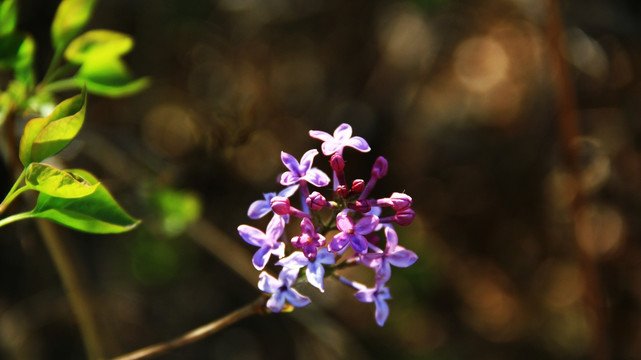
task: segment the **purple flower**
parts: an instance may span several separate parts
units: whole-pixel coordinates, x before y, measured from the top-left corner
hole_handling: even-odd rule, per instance
[[[280,258],[284,257],[285,244],[278,241],[284,230],[284,221],[281,216],[274,215],[268,225],[265,234],[260,230],[248,225],[240,225],[238,228],[239,235],[249,244],[259,247],[253,257],[252,262],[254,266],[257,270],[262,270],[266,265],[269,259],[272,254]]]
[[[375,317],[376,321],[379,326],[383,326],[389,314],[389,307],[385,300],[391,299],[389,288],[385,287],[378,287],[373,288],[365,288],[357,292],[355,296],[359,301],[369,303],[374,302],[376,307],[375,313]]]
[[[301,229],[302,233],[300,236],[296,236],[291,239],[292,245],[297,248],[302,249],[305,256],[310,259],[314,259],[317,255],[318,248],[325,246],[326,240],[324,236],[316,232],[316,231],[312,222],[309,218],[304,218],[301,222]]]
[[[278,279],[277,279],[265,272],[261,272],[259,276],[258,288],[264,292],[273,294],[267,302],[266,305],[272,312],[276,313],[281,311],[284,305],[286,300],[292,305],[298,307],[306,306],[311,302],[309,298],[300,294],[295,290],[290,287],[295,283],[298,273],[298,269],[283,269],[280,273]]]
[[[347,146],[362,152],[366,152],[370,151],[370,147],[366,141],[361,137],[356,136],[352,138],[352,127],[348,124],[343,123],[336,128],[333,134],[333,136],[325,132],[316,130],[310,130],[309,135],[313,138],[323,141],[321,148],[324,155],[328,156],[337,153],[342,155],[343,148]]]
[[[289,170],[283,173],[280,178],[280,183],[285,186],[293,185],[303,181],[310,183],[318,187],[326,186],[330,181],[329,177],[320,170],[316,168],[312,168],[313,159],[318,154],[317,150],[313,149],[306,152],[302,157],[300,163],[291,155],[281,151],[281,159],[283,163]]]
[[[347,212],[343,211],[337,215],[336,222],[338,228],[341,232],[334,236],[329,245],[329,252],[339,252],[349,243],[354,251],[358,253],[365,253],[367,250],[368,242],[364,235],[371,233],[376,227],[379,221],[378,217],[371,215],[362,217],[355,225],[352,218],[347,215]]]
[[[317,288],[322,292],[324,292],[324,277],[325,271],[323,264],[335,264],[335,256],[328,252],[326,248],[320,248],[317,255],[314,259],[309,259],[306,255],[298,251],[278,261],[275,265],[281,265],[286,268],[293,269],[299,269],[306,266],[306,276],[309,283]]]
[[[389,227],[385,227],[386,244],[384,252],[375,246],[370,246],[375,252],[361,255],[361,261],[364,265],[376,270],[375,281],[377,285],[381,286],[389,280],[391,276],[391,265],[404,268],[410,266],[416,262],[419,257],[412,251],[406,249],[398,244],[398,237],[395,231]]]
[[[267,214],[272,211],[271,201],[275,196],[286,197],[288,198],[294,194],[299,186],[295,185],[287,187],[277,194],[273,192],[269,193],[263,193],[264,200],[257,200],[252,203],[249,208],[247,214],[249,218],[253,219],[257,219],[261,218]],[[288,222],[287,218],[285,221]]]

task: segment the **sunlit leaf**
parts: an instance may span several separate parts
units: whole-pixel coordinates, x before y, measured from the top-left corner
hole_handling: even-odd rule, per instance
[[[68,46],[65,51],[65,55],[66,59],[75,64],[82,64],[89,57],[93,54],[100,57],[117,57],[130,51],[134,44],[133,40],[129,35],[109,30],[93,30],[85,33],[74,39]]]
[[[85,83],[88,91],[92,93],[104,96],[113,97],[127,96],[138,92],[147,87],[149,82],[148,78],[133,79],[127,67],[117,56],[113,57],[105,56],[98,52],[92,52],[84,61],[76,76],[76,81],[80,84]]]
[[[123,210],[103,185],[91,174],[83,170],[67,170],[68,172],[80,177],[92,184],[97,185],[97,189],[89,195],[81,198],[73,199],[54,197],[43,193],[39,194],[36,207],[31,213],[33,217],[44,218],[79,231],[104,234],[109,233],[118,233],[131,230],[139,224],[139,220],[134,219]]]
[[[35,48],[35,42],[31,36],[26,36],[18,50],[16,61],[14,66],[15,78],[30,87],[35,83],[35,75],[33,67]]]
[[[60,51],[77,35],[90,19],[95,4],[95,0],[62,0],[56,12],[51,29],[52,43],[55,50]]]
[[[0,3],[0,36],[3,36],[12,33],[15,29],[17,22],[17,6],[16,1],[12,0],[5,0]]]
[[[81,94],[64,101],[57,106],[49,116],[30,120],[26,125],[21,139],[19,155],[20,159],[25,166],[32,162],[38,162],[57,153],[67,146],[79,131],[84,121],[86,109],[86,92],[84,90]]]
[[[31,163],[27,168],[25,174],[25,181],[27,189],[34,190],[47,195],[62,198],[79,198],[90,195],[98,189],[99,184],[93,184],[87,181],[81,176],[54,167],[46,164],[36,163]]]
[[[192,192],[169,189],[164,189],[157,192],[153,195],[152,201],[156,208],[161,218],[163,230],[169,236],[176,236],[184,232],[187,227],[194,222],[199,219],[202,209],[202,205],[199,196]]]

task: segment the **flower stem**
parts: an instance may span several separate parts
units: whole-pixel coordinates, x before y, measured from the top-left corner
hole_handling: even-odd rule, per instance
[[[75,79],[76,78],[68,78],[52,82],[47,84],[42,87],[41,91],[53,92],[57,92],[75,89],[81,88],[80,87]]]
[[[249,316],[264,313],[267,296],[261,295],[257,300],[238,309],[219,319],[190,331],[180,336],[169,341],[148,346],[144,348],[114,358],[111,360],[126,360],[145,359],[161,355],[209,336]]]
[[[24,168],[16,181],[7,195],[0,205],[0,214],[4,212],[10,203],[19,195],[27,189],[26,187],[19,188],[19,186],[22,182],[25,176],[25,170]]]
[[[105,349],[106,345],[102,335],[99,324],[97,311],[92,304],[90,295],[83,285],[80,274],[67,246],[63,239],[59,234],[53,223],[43,219],[37,219],[37,224],[46,245],[53,260],[62,282],[72,310],[76,317],[78,324],[89,359],[103,359],[105,354]]]
[[[564,36],[560,0],[548,0],[548,23],[547,32],[550,50],[552,73],[557,75],[553,78],[557,87],[558,105],[558,122],[560,139],[565,163],[572,175],[572,184],[580,184],[581,173],[578,148],[572,144],[580,134],[575,93],[571,80],[571,73],[564,56],[567,52]],[[605,294],[599,275],[598,266],[594,260],[581,245],[589,229],[583,228],[578,220],[581,214],[585,211],[587,200],[584,190],[579,185],[576,196],[571,204],[571,210],[573,217],[573,237],[575,247],[585,283],[583,297],[586,316],[592,333],[592,350],[591,359],[596,360],[607,360],[611,358]]]
[[[34,216],[29,212],[24,212],[26,213],[20,213],[9,216],[0,220],[0,227],[4,226],[17,221],[30,218]]]

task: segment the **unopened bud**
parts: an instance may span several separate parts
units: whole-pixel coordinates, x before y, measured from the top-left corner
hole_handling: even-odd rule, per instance
[[[371,173],[372,178],[379,179],[383,177],[387,174],[388,167],[388,163],[386,159],[384,158],[385,157],[379,156],[376,160],[373,166]]]
[[[349,191],[346,185],[338,185],[336,189],[336,193],[340,196],[344,198],[345,198],[349,195]]]
[[[395,192],[390,196],[389,201],[391,202],[391,206],[394,210],[398,211],[406,209],[412,206],[412,198],[409,196],[403,193],[397,193]]]
[[[353,181],[352,186],[352,191],[359,193],[363,191],[365,187],[365,181],[361,179],[357,179]]]
[[[342,172],[345,166],[345,163],[343,158],[341,154],[336,153],[331,156],[330,161],[330,165],[332,169],[336,172]]]
[[[271,207],[275,214],[282,215],[287,215],[290,213],[290,209],[291,207],[289,199],[286,197],[279,196],[275,196],[271,201]]]
[[[370,211],[371,210],[371,206],[368,201],[364,200],[365,201],[359,200],[358,200],[354,203],[353,208],[354,210],[359,212],[362,213],[366,213]]]
[[[403,210],[399,211],[394,215],[394,219],[397,224],[401,226],[407,226],[411,224],[414,219],[415,215],[415,213],[412,209],[408,208]]]
[[[327,205],[327,201],[325,197],[318,192],[314,191],[306,198],[306,203],[308,207],[312,210],[316,211],[321,209],[325,206]]]

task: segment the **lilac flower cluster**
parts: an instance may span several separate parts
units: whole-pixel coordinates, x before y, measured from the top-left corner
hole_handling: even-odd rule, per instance
[[[398,244],[398,237],[393,225],[407,226],[413,221],[415,214],[411,207],[413,198],[403,193],[394,193],[386,198],[371,199],[370,195],[376,183],[387,174],[388,164],[384,157],[378,157],[373,165],[369,180],[357,179],[348,184],[342,155],[344,148],[349,147],[362,152],[370,152],[370,147],[364,138],[352,135],[352,127],[347,124],[341,124],[332,135],[322,131],[313,130],[309,132],[310,137],[323,141],[321,148],[323,154],[328,157],[333,172],[332,201],[317,191],[310,192],[309,185],[319,188],[327,187],[332,181],[325,173],[312,166],[318,151],[314,149],[307,151],[299,161],[290,154],[282,152],[281,159],[287,170],[279,176],[279,183],[286,188],[277,193],[264,193],[264,199],[253,202],[248,209],[248,218],[257,219],[273,213],[265,232],[249,225],[240,225],[237,232],[248,243],[259,248],[253,256],[252,263],[257,270],[263,270],[272,256],[279,258],[275,265],[282,267],[277,279],[264,271],[259,274],[258,288],[271,295],[266,305],[272,312],[280,312],[287,302],[296,307],[306,306],[311,300],[297,291],[294,287],[298,281],[306,281],[324,293],[324,278],[330,274],[356,291],[355,296],[359,301],[376,304],[375,319],[381,327],[388,317],[389,309],[386,301],[391,298],[387,283],[391,276],[391,266],[407,267],[417,262],[417,255]],[[375,271],[374,284],[371,288],[336,274],[337,270],[352,265],[363,265]],[[290,239],[285,234],[285,227],[292,217],[300,219],[300,232]],[[300,208],[293,206],[289,198],[298,192],[300,196]],[[377,233],[382,231],[385,237],[384,250],[378,246],[380,241]],[[331,230],[339,230],[329,241],[325,236]],[[299,275],[300,269],[305,269],[304,277]],[[294,250],[288,252],[288,243]],[[390,213],[382,217],[383,211]]]

